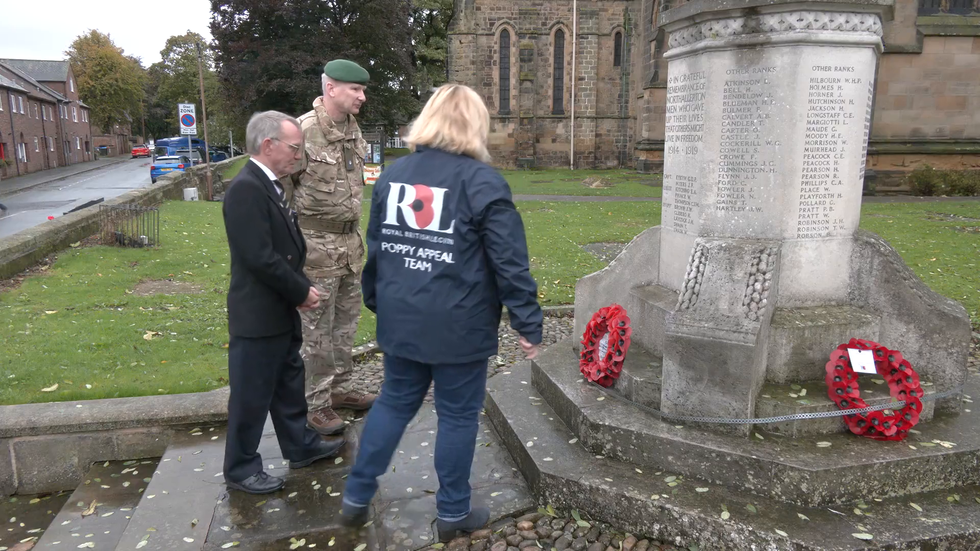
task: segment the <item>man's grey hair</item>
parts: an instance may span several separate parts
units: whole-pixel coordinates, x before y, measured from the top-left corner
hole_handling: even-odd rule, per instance
[[[301,130],[301,126],[298,120],[286,114],[276,111],[267,111],[254,113],[248,123],[246,131],[246,149],[249,154],[259,154],[261,151],[261,145],[267,139],[279,139],[281,135],[282,122],[287,121],[294,125]]]

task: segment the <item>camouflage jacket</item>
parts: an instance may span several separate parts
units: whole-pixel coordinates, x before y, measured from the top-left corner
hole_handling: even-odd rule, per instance
[[[340,129],[323,108],[322,98],[316,98],[313,110],[299,117],[305,140],[305,153],[297,172],[292,175],[293,190],[292,201],[309,248],[306,270],[311,277],[336,277],[351,273],[360,274],[364,262],[364,246],[359,223],[364,182],[363,177],[364,161],[367,145],[353,116],[349,115],[344,127]]]

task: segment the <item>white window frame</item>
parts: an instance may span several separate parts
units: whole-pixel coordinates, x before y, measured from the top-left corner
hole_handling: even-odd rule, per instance
[[[72,78],[69,78],[70,91],[73,92],[74,92],[74,83]]]
[[[11,114],[16,113],[16,106],[15,97],[13,93],[12,92],[8,92]]]
[[[34,137],[34,140],[35,152],[39,152],[40,150],[39,140],[38,137]]]
[[[23,97],[24,96],[18,96],[18,100],[19,112],[21,114],[25,114],[24,108]]]
[[[77,108],[74,106],[72,106],[72,116],[73,122],[78,122],[77,112]]]
[[[17,160],[20,162],[27,162],[26,153],[26,144],[22,143],[16,143],[17,153]]]
[[[49,136],[49,137],[45,138],[47,139],[48,150],[51,152],[55,152],[53,138]]]
[[[39,105],[36,103],[35,102],[33,106],[34,108],[34,113],[35,119],[40,119],[40,117],[38,107]]]
[[[76,144],[76,150],[81,150],[81,142],[80,138],[76,136],[75,138]]]

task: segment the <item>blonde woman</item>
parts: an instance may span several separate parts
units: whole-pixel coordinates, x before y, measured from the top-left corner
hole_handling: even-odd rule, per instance
[[[489,509],[471,507],[469,478],[484,397],[488,357],[496,355],[502,306],[507,306],[511,327],[520,334],[520,344],[529,358],[535,358],[542,334],[542,312],[537,302],[537,285],[531,276],[523,223],[513,203],[508,184],[488,163],[489,113],[481,98],[467,86],[452,84],[439,87],[413,124],[407,140],[414,152],[384,171],[375,185],[367,234],[368,258],[361,281],[365,305],[377,314],[377,339],[384,354],[385,380],[379,397],[367,418],[357,459],[347,482],[343,503],[344,520],[353,526],[366,521],[370,502],[405,429],[422,404],[430,384],[434,382],[438,429],[434,462],[440,485],[437,495],[437,526],[440,542],[480,529],[489,521]]]

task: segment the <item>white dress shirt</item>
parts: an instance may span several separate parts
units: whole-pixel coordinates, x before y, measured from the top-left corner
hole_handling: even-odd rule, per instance
[[[277,176],[267,167],[263,164],[254,158],[250,158],[250,161],[256,164],[269,178],[274,184],[281,198],[284,192],[282,186],[279,184]]]

